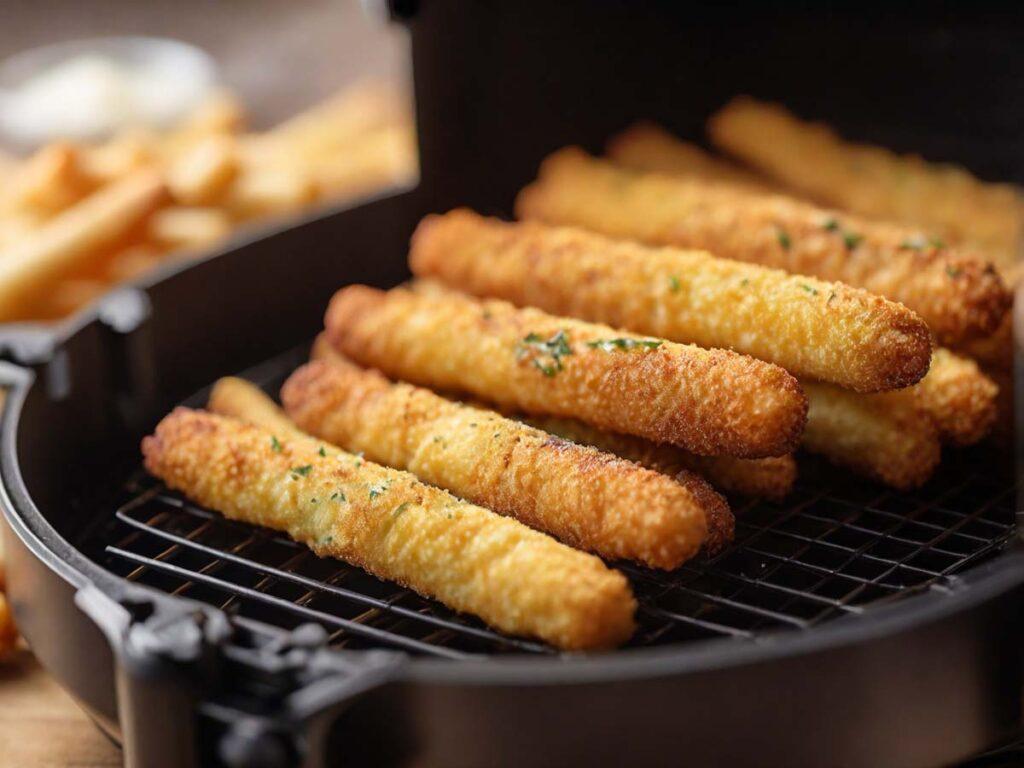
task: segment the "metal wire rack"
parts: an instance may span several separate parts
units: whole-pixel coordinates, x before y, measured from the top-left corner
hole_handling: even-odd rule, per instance
[[[734,503],[738,531],[734,545],[713,558],[700,558],[669,574],[618,563],[631,579],[640,604],[639,627],[631,646],[651,646],[714,637],[750,640],[765,632],[808,629],[841,616],[855,617],[876,605],[927,590],[953,588],[960,570],[1002,548],[1014,536],[1014,484],[994,473],[988,456],[976,451],[953,456],[948,470],[917,494],[898,493],[816,466],[785,503]],[[308,549],[276,533],[227,520],[185,500],[140,473],[128,485],[124,502],[117,508],[105,551],[106,565],[126,578],[209,603],[244,618],[289,628],[312,620],[329,630],[336,648],[390,647],[414,653],[455,659],[477,654],[554,652],[544,645],[498,634],[480,622],[338,561],[316,557]]]

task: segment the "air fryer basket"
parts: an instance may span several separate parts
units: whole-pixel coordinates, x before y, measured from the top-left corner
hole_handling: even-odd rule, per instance
[[[1014,548],[1015,482],[1006,458],[982,448],[948,455],[936,480],[915,494],[897,494],[813,463],[786,504],[738,504],[738,543],[720,556],[664,575],[628,567],[641,601],[641,630],[626,650],[587,657],[557,655],[539,644],[501,636],[478,623],[334,561],[319,560],[276,534],[228,522],[164,490],[139,470],[138,441],[177,402],[202,402],[203,389],[219,376],[240,371],[272,390],[305,353],[331,292],[347,282],[393,285],[405,278],[404,245],[420,213],[459,204],[507,213],[511,193],[530,176],[543,152],[574,140],[591,145],[636,116],[655,117],[694,137],[705,114],[738,90],[782,97],[894,145],[898,86],[871,108],[881,125],[854,120],[855,83],[888,69],[880,62],[858,74],[850,43],[820,41],[823,29],[869,28],[876,17],[808,10],[770,44],[760,38],[772,7],[752,4],[734,16],[706,8],[645,4],[624,15],[624,3],[516,4],[395,3],[412,30],[423,174],[421,189],[312,220],[113,295],[54,335],[11,331],[1,375],[8,386],[0,444],[12,600],[19,623],[37,654],[108,733],[123,741],[128,765],[573,765],[577,764],[936,765],[960,759],[1013,736],[1021,725],[1023,555]],[[1001,110],[992,105],[993,144],[938,116],[932,104],[902,140],[990,171],[1020,179]],[[910,87],[923,74],[895,41],[914,23],[921,41],[978,55],[977,36],[997,26],[974,10],[963,39],[941,42],[947,20],[901,16],[873,50]],[[832,77],[842,92],[812,96],[826,76],[797,62],[805,54],[848,64]],[[806,50],[752,73],[751,60],[802,40]],[[1004,25],[987,60],[1009,67],[1023,54],[997,45],[1015,30]],[[723,38],[744,55],[724,58],[706,40]],[[712,71],[720,77],[686,80],[678,74]]]

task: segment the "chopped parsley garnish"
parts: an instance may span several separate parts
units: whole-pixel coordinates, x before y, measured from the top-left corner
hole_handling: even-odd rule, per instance
[[[812,286],[805,283],[801,283],[800,286],[804,291],[812,295],[818,295],[818,290]]]
[[[560,330],[545,341],[538,333],[530,333],[519,342],[516,349],[516,360],[523,360],[530,355],[532,365],[548,377],[552,377],[563,369],[562,358],[573,354],[564,330]]]
[[[320,542],[323,543],[328,543],[333,542],[333,538],[335,538],[331,535],[329,535],[321,538]]]
[[[475,428],[478,426],[476,422],[471,422],[469,425],[470,428]]]
[[[678,293],[681,288],[681,285],[679,277],[675,275],[671,275],[669,278],[669,285],[671,293]]]
[[[271,435],[271,447],[272,451],[277,452],[281,452],[282,446],[280,442],[275,435]]]
[[[313,469],[312,465],[302,465],[304,466],[292,467],[290,471],[294,477],[304,477],[308,475]]]
[[[945,248],[945,243],[941,238],[935,237],[930,237],[928,243],[933,247],[937,249],[941,249]]]
[[[393,518],[397,519],[402,513],[404,513],[411,504],[412,503],[407,501],[399,505],[395,510],[393,514]]]
[[[790,237],[786,230],[781,227],[777,227],[777,238],[780,246],[785,250],[789,250],[792,244],[791,238]]]
[[[322,457],[326,457],[326,452],[323,446],[321,446],[318,451],[318,454]]]
[[[664,342],[660,340],[647,340],[627,338],[616,338],[612,339],[604,339],[587,342],[587,347],[600,349],[606,352],[611,352],[617,350],[627,351],[639,348],[654,349],[660,347]]]
[[[748,278],[743,278],[740,282],[740,286],[742,287],[746,287],[748,286],[750,282]]]
[[[827,304],[831,304],[832,302],[836,297],[837,293],[833,290],[834,291],[830,291],[829,298],[828,296]]]
[[[826,231],[833,232],[839,230],[839,224],[838,220],[834,217],[827,217],[822,223],[822,228]]]
[[[847,249],[852,250],[854,249],[862,242],[863,238],[861,234],[850,231],[843,232],[843,241]]]
[[[331,494],[330,500],[335,501],[345,502],[347,500],[345,494],[339,491]]]
[[[369,487],[369,499],[373,500],[387,491],[390,485],[390,481],[384,481],[378,485]]]
[[[945,269],[946,273],[951,279],[955,279],[960,276],[964,272],[961,268],[950,265],[946,265]]]
[[[318,503],[318,499],[316,497],[312,497],[309,501],[313,504],[317,504]]]

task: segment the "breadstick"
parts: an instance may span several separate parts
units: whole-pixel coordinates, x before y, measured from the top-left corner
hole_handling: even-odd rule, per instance
[[[142,444],[147,470],[197,503],[222,512],[227,517],[283,531],[321,556],[337,557],[462,611],[477,615],[492,626],[512,634],[534,636],[565,649],[609,648],[622,642],[632,634],[635,603],[626,579],[591,555],[575,551],[538,532],[417,481],[412,475],[388,469],[302,438],[275,439],[270,431],[227,417],[180,408],[165,418]]]
[[[694,472],[708,480],[713,486],[726,492],[752,497],[779,500],[787,495],[795,482],[797,471],[796,463],[792,455],[759,459],[742,459],[725,456],[699,456],[668,445],[659,445],[643,439],[597,429],[577,420],[552,417],[529,417],[524,420],[537,428],[580,444],[592,446],[667,475],[675,476],[681,472]],[[709,518],[709,541],[714,529],[724,527],[714,525]],[[728,521],[730,540],[732,528],[731,515]]]
[[[332,344],[347,357],[393,376],[436,389],[458,389],[506,407],[533,413],[576,417],[600,427],[675,444],[701,454],[726,454],[750,458],[788,454],[798,439],[805,417],[805,399],[796,381],[781,368],[722,350],[708,350],[620,332],[608,327],[552,316],[535,309],[517,309],[504,301],[476,301],[456,293],[429,295],[398,288],[386,293],[364,286],[350,286],[334,295],[326,316],[326,330]]]
[[[317,360],[293,373],[282,390],[282,401],[289,416],[305,431],[383,464],[414,473],[418,478],[552,535],[570,545],[596,553],[608,559],[630,559],[655,568],[674,569],[697,553],[706,538],[708,516],[728,509],[724,501],[703,481],[691,474],[676,481],[598,451],[571,444],[490,411],[448,401],[424,388],[391,383],[377,372]]]
[[[835,383],[859,391],[872,392],[909,386],[926,374],[931,354],[931,337],[924,321],[902,305],[845,285],[789,275],[779,270],[716,258],[705,252],[653,247],[615,240],[583,230],[528,222],[512,224],[481,217],[466,209],[427,217],[419,225],[412,239],[410,266],[417,276],[439,278],[450,286],[480,296],[491,297],[675,341],[734,350],[776,364],[797,375]]]
[[[916,156],[900,156],[882,148],[846,142],[825,125],[802,121],[780,106],[740,96],[711,118],[707,127],[713,143],[796,192],[826,205],[869,217],[899,222],[934,233],[953,243],[979,251],[1002,267],[1015,264],[1024,236],[1024,208],[1019,189],[1011,185],[983,182],[957,166],[929,163]]]
[[[978,442],[989,433],[997,417],[997,406],[998,388],[994,381],[984,374],[974,361],[955,354],[943,348],[935,349],[931,368],[927,376],[914,388],[920,406],[933,421],[943,440],[956,445],[970,445]]]
[[[940,445],[933,422],[921,409],[914,393],[910,390],[864,395],[823,383],[802,382],[809,401],[808,421],[803,438],[803,446],[809,450],[823,455],[831,461],[903,490],[921,486],[930,476],[940,460]]]
[[[292,420],[261,390],[253,384],[243,379],[235,377],[223,377],[214,384],[208,399],[207,408],[212,412],[250,423],[270,431],[276,439],[311,439],[310,435],[298,428]]]
[[[539,179],[521,192],[516,205],[518,217],[587,227],[604,234],[653,244],[705,249],[720,257],[750,262],[859,287],[902,303],[921,316],[941,342],[949,344],[995,330],[1010,304],[1010,296],[993,266],[921,237],[918,232],[899,226],[862,220],[779,195],[758,195],[732,186],[657,174],[637,173],[591,157],[574,147],[551,155],[542,165]]]

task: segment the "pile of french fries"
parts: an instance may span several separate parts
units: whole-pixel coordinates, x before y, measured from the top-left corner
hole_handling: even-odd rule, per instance
[[[652,126],[637,126],[612,141],[609,160],[568,148],[553,155],[517,200],[518,222],[500,222],[463,209],[423,219],[412,238],[409,259],[414,281],[388,291],[355,285],[336,292],[311,356],[282,386],[280,407],[254,386],[237,378],[218,381],[205,411],[178,408],[141,445],[147,469],[170,487],[229,517],[281,530],[323,556],[338,557],[513,634],[535,637],[565,650],[616,647],[632,635],[636,605],[628,580],[605,562],[632,561],[653,569],[673,570],[703,551],[714,555],[732,541],[734,518],[724,495],[783,498],[794,484],[798,446],[900,490],[924,484],[939,463],[942,443],[967,446],[987,437],[998,415],[998,387],[963,350],[981,339],[994,346],[1009,310],[1012,264],[976,254],[1016,229],[997,215],[940,227],[939,203],[954,195],[1006,197],[959,173],[955,184],[930,166],[872,151],[876,171],[830,198],[840,211],[781,192],[771,168],[816,163],[824,153],[838,170],[859,153],[828,134],[820,153],[760,126],[757,111],[774,121],[776,109],[742,102],[743,124],[748,159],[794,147],[784,163],[755,163],[761,174],[707,154]],[[930,204],[911,201],[881,170],[886,164],[904,167]],[[855,214],[880,214],[902,220],[922,210],[921,229]],[[733,136],[729,107],[713,120],[715,137]],[[801,168],[792,180],[818,180],[812,168]],[[758,149],[757,135],[771,136],[772,147]],[[857,203],[865,194],[875,207],[866,213]],[[792,120],[784,124],[797,133],[810,130]],[[937,230],[958,244],[937,241]]]
[[[58,319],[94,300],[113,284],[134,278],[169,258],[185,257],[225,239],[240,226],[286,216],[314,206],[360,198],[386,188],[409,184],[417,168],[414,131],[408,109],[395,89],[371,82],[350,88],[263,133],[245,132],[243,109],[231,95],[223,92],[207,102],[175,129],[165,134],[131,128],[96,146],[63,142],[46,146],[24,161],[0,156],[0,322]]]

